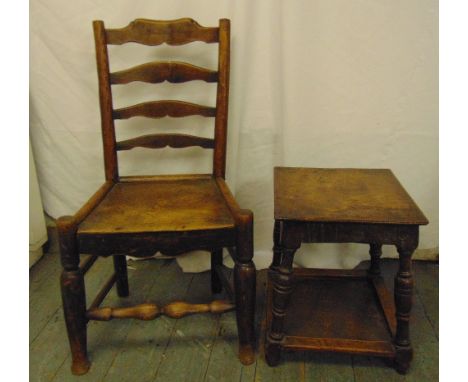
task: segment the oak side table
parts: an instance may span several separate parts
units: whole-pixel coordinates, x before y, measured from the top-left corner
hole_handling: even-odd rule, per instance
[[[271,367],[279,364],[281,349],[326,351],[386,357],[393,360],[396,370],[401,373],[407,373],[412,357],[412,349],[409,336],[409,321],[412,302],[413,284],[411,257],[418,244],[419,226],[429,224],[427,219],[390,170],[382,169],[326,169],[277,167],[274,171],[274,253],[268,276],[267,303],[267,331],[265,347],[266,360]],[[371,266],[368,270],[292,269],[294,254],[303,242],[310,243],[364,243],[370,245]],[[379,263],[382,245],[395,245],[399,254],[399,269],[395,277],[394,300],[385,286],[380,274]]]

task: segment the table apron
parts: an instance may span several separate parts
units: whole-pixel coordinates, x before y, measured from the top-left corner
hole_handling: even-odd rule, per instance
[[[408,248],[416,248],[418,244],[419,230],[419,226],[415,225],[372,224],[360,223],[339,223],[291,222],[283,222],[283,232],[282,237],[288,241],[287,238],[291,230],[300,230],[301,242],[310,243],[377,243],[383,245],[385,244]]]

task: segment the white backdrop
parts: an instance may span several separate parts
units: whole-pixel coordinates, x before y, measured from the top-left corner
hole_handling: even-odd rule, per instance
[[[438,254],[438,4],[436,0],[360,0],[262,1],[178,0],[164,1],[134,0],[94,1],[30,0],[30,133],[45,210],[53,217],[74,213],[104,181],[96,68],[91,20],[102,19],[108,28],[122,27],[135,18],[168,19],[191,17],[204,26],[217,26],[219,18],[231,18],[231,83],[229,116],[227,181],[242,207],[253,209],[255,216],[255,261],[259,269],[268,266],[271,257],[273,214],[272,166],[391,168],[430,220],[430,225],[421,228],[419,258]],[[134,150],[119,154],[122,175],[178,172],[210,172],[210,151],[194,148],[183,150]],[[155,85],[133,84],[127,94],[114,86],[115,108],[147,100],[175,98],[214,105],[214,86],[197,82],[180,85]],[[354,245],[304,245],[295,259],[299,265],[349,268],[368,257],[366,246]],[[137,118],[116,124],[119,139],[181,126],[181,131],[212,135],[212,125],[199,116],[190,118],[153,120]],[[167,46],[138,49],[131,44],[110,48],[112,71],[159,58],[179,59],[181,49]],[[216,68],[216,45],[196,43],[189,46],[190,63]],[[395,256],[395,249],[384,247],[384,255]],[[205,257],[195,262],[198,268],[206,267]],[[188,97],[176,97],[181,85]]]

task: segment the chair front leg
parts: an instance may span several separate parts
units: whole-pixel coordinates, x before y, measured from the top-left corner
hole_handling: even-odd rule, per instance
[[[242,214],[238,217],[237,240],[237,247],[234,270],[234,279],[236,312],[239,340],[239,358],[242,364],[249,365],[255,361],[255,336],[254,325],[255,307],[256,285],[256,273],[255,266],[252,260],[253,256],[253,215],[251,211],[246,210],[242,210]]]
[[[72,217],[62,217],[57,221],[61,258],[63,269],[60,280],[64,315],[72,356],[72,363],[71,370],[73,374],[78,375],[84,374],[89,370],[90,364],[87,357],[87,329],[85,289],[83,273],[79,268],[79,255],[76,243],[76,225]]]

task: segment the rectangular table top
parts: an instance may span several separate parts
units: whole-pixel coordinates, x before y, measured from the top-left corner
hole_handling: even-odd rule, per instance
[[[429,222],[419,208],[389,169],[334,169],[283,167],[274,167],[274,215],[276,220],[288,220],[314,222],[342,222],[425,225]]]

